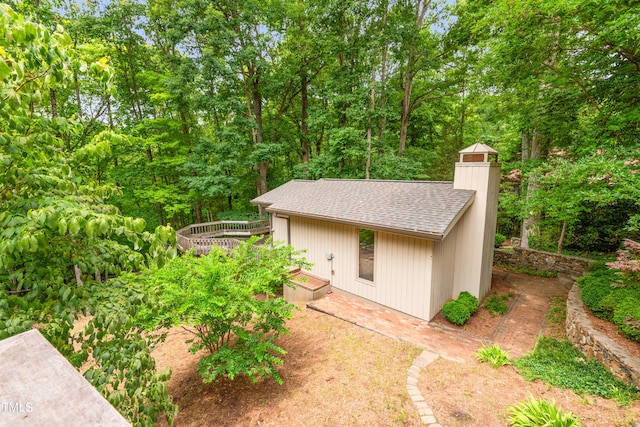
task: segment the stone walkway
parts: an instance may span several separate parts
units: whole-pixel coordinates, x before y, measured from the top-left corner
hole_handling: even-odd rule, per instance
[[[518,292],[509,310],[495,331],[491,339],[487,340],[467,334],[462,331],[446,328],[373,304],[364,300],[336,293],[329,293],[323,298],[309,303],[307,307],[320,311],[397,340],[408,342],[424,350],[414,361],[408,372],[407,383],[407,390],[419,413],[423,424],[433,427],[440,426],[417,386],[421,370],[439,357],[462,363],[475,361],[474,352],[484,344],[497,344],[513,358],[521,356],[530,352],[543,329],[552,297],[566,297],[570,288],[570,284],[564,284],[555,279],[541,278],[511,272],[498,268],[493,269],[493,280],[504,280]]]

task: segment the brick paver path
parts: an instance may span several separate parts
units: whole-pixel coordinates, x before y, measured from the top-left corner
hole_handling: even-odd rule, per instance
[[[433,427],[439,426],[431,410],[425,405],[424,400],[417,387],[420,370],[429,363],[439,357],[464,363],[474,360],[474,352],[483,344],[488,342],[460,331],[447,329],[432,325],[425,321],[387,309],[363,300],[335,293],[329,293],[323,298],[309,303],[308,307],[334,316],[397,340],[409,342],[425,350],[415,360],[408,373],[407,390],[419,413],[423,424]],[[514,273],[495,267],[493,273],[494,279],[506,280],[517,292],[515,300],[502,322],[497,327],[490,341],[491,344],[497,344],[513,358],[521,356],[530,352],[543,329],[552,297],[566,297],[570,288],[570,284],[564,284],[555,279],[541,278]]]

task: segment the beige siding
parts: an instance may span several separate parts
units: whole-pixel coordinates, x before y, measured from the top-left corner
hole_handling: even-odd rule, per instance
[[[349,226],[295,217],[290,217],[290,232],[292,245],[298,249],[307,248],[305,257],[315,265],[311,268],[311,273],[331,281],[333,287],[348,292],[411,315],[428,320],[435,315],[429,300],[431,289],[429,284],[432,274],[432,242],[424,239],[384,232],[376,232],[375,241],[374,283],[358,278],[358,227]],[[334,255],[332,260],[326,260],[328,252]]]
[[[289,239],[289,218],[281,217],[276,214],[272,213],[271,215],[272,235],[274,242],[282,242],[286,244],[290,244]]]
[[[487,293],[491,285],[491,274],[497,210],[500,173],[500,165],[495,163],[457,163],[454,181],[454,189],[471,189],[476,190],[476,196],[472,205],[458,224],[459,230],[456,237],[456,267],[454,281],[454,296],[465,290],[481,298]]]
[[[456,255],[457,237],[460,227],[456,226],[443,241],[434,242],[433,255],[433,267],[430,309],[432,317],[440,311],[445,302],[455,298],[457,294],[454,295],[454,281],[456,265],[455,261]]]

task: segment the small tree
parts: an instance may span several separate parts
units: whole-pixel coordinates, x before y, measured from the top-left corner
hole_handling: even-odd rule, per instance
[[[283,382],[275,367],[283,362],[279,356],[286,353],[275,342],[279,335],[288,331],[285,327],[286,320],[290,319],[295,306],[276,296],[276,287],[290,284],[290,265],[305,266],[306,262],[289,246],[258,245],[255,237],[233,249],[229,256],[224,250],[215,247],[208,256],[199,258],[189,255],[173,260],[151,277],[150,284],[164,305],[161,311],[165,314],[150,320],[152,324],[169,323],[181,326],[192,334],[190,352],[195,353],[203,349],[208,353],[201,358],[197,368],[205,382],[212,382],[222,375],[232,379],[239,375],[246,375],[254,382],[264,377],[272,377],[278,384]]]
[[[135,283],[108,279],[149,266],[159,266],[176,254],[174,231],[168,227],[159,227],[153,232],[145,231],[146,223],[142,219],[125,216],[107,201],[119,192],[117,188],[102,183],[91,176],[89,165],[103,161],[110,152],[112,144],[122,140],[121,136],[105,130],[90,138],[86,137],[82,123],[72,117],[63,117],[52,94],[68,91],[77,75],[96,84],[107,92],[112,74],[106,58],[89,65],[81,60],[68,34],[59,26],[53,31],[18,14],[8,5],[0,4],[0,177],[0,340],[37,327],[48,340],[77,367],[91,357],[92,366],[84,375],[133,425],[151,425],[163,412],[170,425],[177,410],[166,390],[167,374],[157,374],[154,361],[149,352],[155,340],[148,334],[143,334],[135,315],[145,298]],[[82,313],[91,315],[84,333],[72,334],[74,323]],[[79,139],[81,147],[72,152],[69,146],[70,139]],[[73,346],[74,342],[82,343],[80,351]]]

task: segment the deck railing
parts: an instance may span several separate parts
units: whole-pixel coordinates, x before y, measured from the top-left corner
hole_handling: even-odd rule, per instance
[[[221,221],[198,224],[192,224],[177,231],[177,244],[182,250],[187,251],[193,248],[196,255],[205,255],[209,253],[214,244],[230,252],[233,248],[241,242],[239,239],[225,236],[248,236],[263,234],[270,232],[270,222],[267,218],[262,220],[244,221]]]

